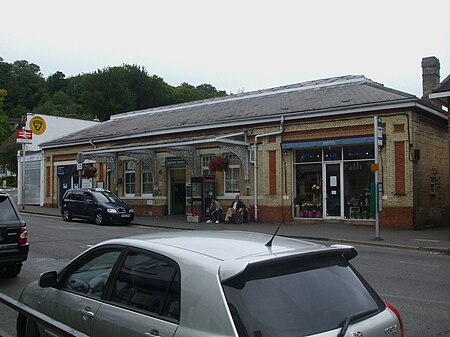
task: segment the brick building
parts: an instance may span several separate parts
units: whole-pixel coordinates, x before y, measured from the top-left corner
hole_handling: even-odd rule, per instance
[[[79,180],[75,158],[81,152],[85,160],[97,167],[97,176],[82,180],[84,186],[107,188],[117,193],[139,213],[158,215],[182,214],[189,212],[206,214],[209,197],[215,197],[226,207],[237,193],[249,207],[252,219],[281,222],[341,221],[374,224],[377,201],[382,207],[379,217],[381,226],[411,229],[445,224],[450,215],[449,198],[448,119],[447,112],[426,99],[386,87],[362,76],[341,76],[207,100],[113,115],[110,120],[90,128],[41,144],[45,152],[45,206],[58,207],[62,193]],[[225,170],[212,171],[209,165],[217,156],[227,162]]]

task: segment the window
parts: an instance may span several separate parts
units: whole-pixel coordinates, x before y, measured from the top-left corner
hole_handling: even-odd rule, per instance
[[[243,273],[225,282],[223,286],[226,299],[239,336],[296,336],[329,335],[323,331],[335,330],[342,327],[342,322],[356,312],[364,312],[379,313],[385,308],[382,301],[353,270],[346,259],[340,256],[313,256],[307,259],[303,258],[294,262],[292,258],[283,262],[250,265]]]
[[[17,221],[18,217],[10,200],[7,195],[0,195],[0,220],[3,221]],[[6,237],[6,233],[5,231],[5,235]]]
[[[201,157],[202,169],[202,175],[205,176],[210,175],[214,175],[214,173],[209,170],[209,164],[211,161],[215,156],[213,155],[206,155],[208,156],[203,156]]]
[[[147,168],[145,164],[142,164],[142,175],[141,182],[142,186],[141,191],[142,191],[142,195],[153,195],[154,185],[154,179],[153,174],[148,167]]]
[[[133,161],[125,161],[125,195],[128,196],[134,196],[135,192],[135,162]]]
[[[131,251],[127,256],[114,284],[111,300],[146,313],[152,313],[169,319],[178,321],[179,317],[180,294],[179,285],[179,274],[178,269],[172,261],[156,256],[150,254],[137,251]]]
[[[109,275],[121,252],[121,249],[117,248],[113,248],[109,249],[102,249],[90,253],[73,264],[65,274],[62,283],[62,288],[70,291],[88,294],[88,295],[100,298],[102,295]]]
[[[229,168],[224,174],[225,190],[225,194],[240,194],[240,166],[239,159],[236,155],[232,154],[224,154],[224,158],[227,158],[229,163]]]

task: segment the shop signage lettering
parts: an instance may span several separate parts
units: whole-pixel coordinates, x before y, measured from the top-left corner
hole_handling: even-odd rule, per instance
[[[186,163],[187,163],[185,159],[181,159],[177,158],[179,159],[167,159],[162,161],[161,164],[163,166],[171,166],[182,165],[186,165]]]

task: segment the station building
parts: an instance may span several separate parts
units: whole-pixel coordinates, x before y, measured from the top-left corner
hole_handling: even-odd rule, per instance
[[[111,116],[110,120],[39,145],[44,149],[45,193],[45,207],[58,207],[65,189],[77,186],[105,188],[114,192],[135,208],[137,214],[166,215],[196,213],[206,216],[210,198],[215,197],[227,208],[237,193],[248,206],[251,220],[270,222],[301,222],[339,221],[368,224],[374,224],[377,209],[381,226],[411,229],[447,224],[450,216],[449,187],[448,112],[428,99],[429,92],[422,98],[390,88],[362,76],[340,76],[200,101],[130,112]],[[77,170],[77,158],[82,160],[83,171]],[[439,67],[439,63],[433,63],[427,67]]]

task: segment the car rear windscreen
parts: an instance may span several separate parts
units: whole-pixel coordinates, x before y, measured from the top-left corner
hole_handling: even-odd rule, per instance
[[[383,302],[373,290],[353,269],[345,258],[338,256],[321,256],[285,261],[280,263],[272,262],[249,267],[241,274],[223,284],[225,295],[236,327],[240,337],[254,337],[301,336],[312,335],[339,328],[348,317],[353,314],[367,311],[378,312],[383,309]]]
[[[0,195],[0,222],[3,221],[19,221],[18,217],[10,200],[7,196],[3,195]]]

